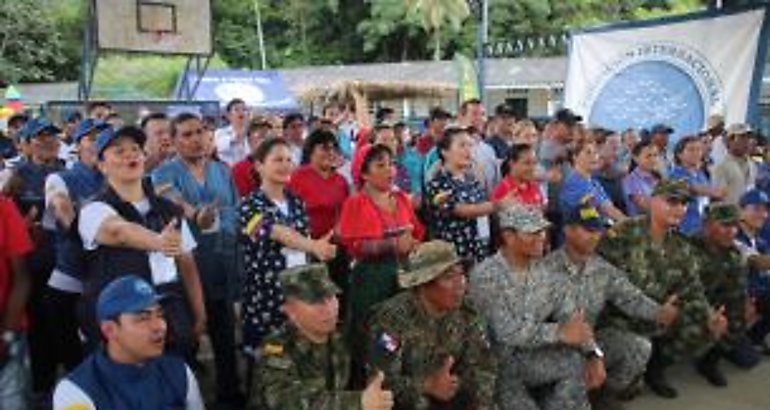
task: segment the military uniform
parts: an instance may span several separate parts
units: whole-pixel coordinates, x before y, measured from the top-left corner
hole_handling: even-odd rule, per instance
[[[580,350],[562,344],[559,338],[559,323],[568,320],[571,313],[575,311],[567,292],[568,287],[563,274],[551,269],[541,261],[532,263],[524,272],[514,272],[501,254],[497,253],[476,266],[470,274],[470,296],[488,321],[492,332],[491,339],[499,365],[497,395],[497,402],[500,409],[536,410],[541,409],[590,409],[583,377],[583,358]],[[538,401],[530,394],[529,389],[552,384],[554,388],[547,394],[543,394]]]
[[[259,403],[250,408],[257,409],[273,409],[300,410],[305,409],[334,410],[361,409],[361,392],[347,390],[350,371],[350,357],[341,335],[335,332],[326,344],[314,344],[300,334],[290,324],[285,329],[266,338],[262,346],[257,380]]]
[[[499,363],[497,394],[497,401],[499,409],[535,410],[540,409],[590,409],[586,393],[586,388],[583,377],[583,357],[579,349],[562,344],[559,337],[560,322],[566,321],[575,310],[572,300],[567,294],[568,284],[564,275],[541,261],[531,262],[524,271],[515,271],[499,252],[475,266],[470,275],[470,298],[478,307],[489,323],[494,351]],[[499,215],[501,229],[512,229],[533,233],[547,228],[549,224],[537,213],[521,208],[504,210]],[[539,396],[537,400],[530,393],[530,389],[553,385]]]
[[[720,340],[720,344],[727,349],[735,348],[744,340],[747,328],[744,314],[747,300],[748,276],[748,268],[738,248],[721,249],[710,247],[704,238],[698,237],[693,239],[693,244],[700,250],[701,264],[700,276],[707,297],[712,306],[725,306],[725,312],[728,322],[728,330],[724,337]]]
[[[301,334],[292,323],[287,323],[282,330],[265,338],[261,346],[256,378],[257,394],[249,408],[253,409],[292,410],[312,409],[317,410],[338,410],[361,409],[362,391],[347,390],[350,377],[350,355],[340,333],[333,332],[325,343],[314,343]],[[332,295],[339,291],[329,278],[325,265],[320,263],[284,270],[279,277],[285,297],[294,297],[310,303],[314,303]]]
[[[584,311],[586,320],[594,327],[608,302],[628,316],[648,322],[654,322],[660,306],[630,282],[623,273],[599,256],[592,257],[582,266],[578,266],[570,260],[564,249],[559,249],[546,257],[543,263],[551,271],[565,274],[569,288],[569,293],[575,307]],[[610,327],[605,327],[597,330],[595,334],[597,343],[603,351],[607,377],[605,386],[615,392],[622,392],[643,374],[651,352],[651,345],[649,339],[629,331]]]
[[[490,409],[494,408],[493,391],[495,380],[495,365],[485,333],[486,328],[480,315],[465,302],[459,307],[440,316],[431,315],[426,310],[417,292],[412,289],[397,295],[378,306],[369,322],[370,346],[368,365],[371,371],[382,370],[385,375],[385,386],[394,392],[395,409],[409,410],[430,409]],[[463,261],[457,257],[452,245],[441,240],[421,244],[409,257],[410,271],[399,273],[400,286],[407,288],[415,288],[440,276],[449,268]],[[442,402],[429,397],[422,392],[422,383],[429,376],[440,369],[450,355],[455,360],[451,372],[461,380],[459,390],[449,402]]]
[[[712,341],[707,325],[712,310],[699,276],[702,265],[698,250],[682,235],[673,231],[666,234],[661,244],[655,243],[650,234],[650,221],[646,216],[628,220],[610,229],[599,245],[598,253],[608,261],[626,273],[628,279],[648,296],[658,302],[663,303],[672,295],[677,294],[680,308],[679,316],[665,334],[659,336],[661,353],[669,361],[677,361],[707,349]],[[622,329],[632,330],[649,335],[658,335],[658,330],[647,321],[634,320],[614,309],[608,309],[605,325]]]

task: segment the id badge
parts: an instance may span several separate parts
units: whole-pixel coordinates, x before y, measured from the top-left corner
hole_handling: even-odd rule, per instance
[[[284,247],[281,252],[284,256],[286,260],[286,267],[289,268],[305,265],[307,264],[307,256],[305,252],[300,251],[293,249]]]
[[[176,264],[173,258],[167,256],[159,252],[149,252],[149,259],[153,285],[160,285],[176,281],[178,276]]]
[[[477,227],[477,233],[479,238],[486,239],[490,238],[490,224],[488,216],[483,216],[476,219]]]

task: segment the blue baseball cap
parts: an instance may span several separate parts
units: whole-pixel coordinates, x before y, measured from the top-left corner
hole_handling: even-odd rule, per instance
[[[143,147],[146,140],[146,134],[138,127],[129,125],[120,128],[116,130],[111,127],[106,128],[100,132],[97,136],[95,144],[98,157],[102,159],[103,151],[112,143],[122,137],[128,137],[133,139],[138,144]]]
[[[128,313],[136,313],[144,310],[159,303],[162,299],[148,282],[136,275],[127,275],[114,280],[107,285],[100,293],[98,297],[96,309],[97,320],[100,322],[116,318],[121,314]]]
[[[566,210],[563,215],[564,225],[579,225],[590,230],[604,230],[607,226],[607,221],[603,218],[598,210],[593,206],[587,204],[583,204]]]
[[[76,143],[80,142],[81,139],[93,131],[102,131],[111,126],[104,121],[95,119],[87,118],[79,122],[73,134],[73,138]]]
[[[770,197],[764,192],[760,190],[756,189],[751,189],[742,195],[739,201],[739,205],[742,207],[749,205],[770,205]]]
[[[38,117],[27,121],[18,134],[19,138],[28,141],[45,131],[52,135],[58,135],[62,130],[55,125],[51,121],[44,117]]]

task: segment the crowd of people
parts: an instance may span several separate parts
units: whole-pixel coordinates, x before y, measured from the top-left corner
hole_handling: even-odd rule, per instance
[[[127,125],[108,103],[94,101],[56,124],[44,116],[13,115],[0,143],[3,159],[0,206],[0,409],[203,409],[202,389],[211,409],[554,409],[620,408],[645,388],[666,399],[679,396],[665,370],[675,363],[690,363],[708,383],[721,388],[729,383],[718,364],[724,359],[749,370],[770,352],[765,340],[770,330],[770,196],[770,148],[747,124],[726,124],[722,116],[713,115],[702,133],[681,136],[663,123],[643,130],[590,128],[572,110],[562,109],[544,123],[518,117],[512,107],[501,103],[489,117],[479,99],[462,102],[456,116],[439,106],[431,109],[421,128],[399,119],[395,110],[382,106],[372,115],[360,101],[327,103],[320,117],[256,113],[236,98],[225,106],[224,122],[185,111],[172,117],[160,112],[145,113],[135,125]],[[214,357],[211,388],[199,389],[203,337]]]

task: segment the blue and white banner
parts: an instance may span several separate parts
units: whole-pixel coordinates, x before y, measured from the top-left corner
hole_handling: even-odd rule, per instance
[[[247,106],[261,110],[276,111],[291,111],[299,109],[298,103],[285,84],[281,75],[278,71],[255,71],[220,69],[206,70],[193,96],[193,100],[200,101],[219,101],[222,106],[226,105],[231,99],[238,98],[244,100]],[[189,73],[187,81],[192,84],[196,79],[193,73]],[[181,76],[177,84],[177,95],[183,82]]]
[[[711,11],[655,20],[625,23],[572,33],[564,105],[587,118],[590,125],[619,130],[630,128],[644,128],[660,123],[672,126],[678,136],[696,133],[704,128],[708,117],[713,114],[723,114],[727,124],[738,122],[753,122],[757,119],[760,88],[768,42],[768,9],[762,7],[730,12]]]

